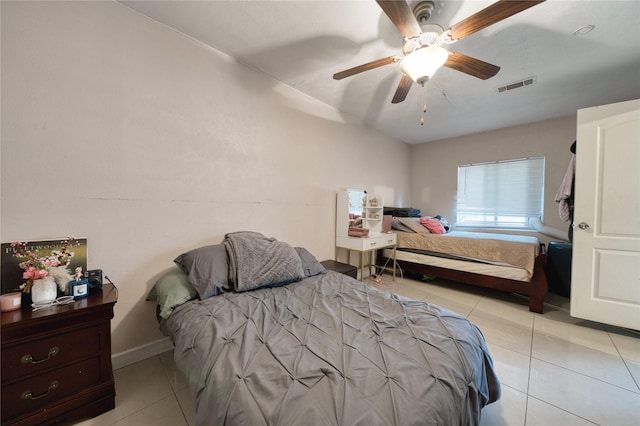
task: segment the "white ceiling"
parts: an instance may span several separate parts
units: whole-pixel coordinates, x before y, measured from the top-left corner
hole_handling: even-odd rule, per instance
[[[241,62],[336,108],[346,115],[356,117],[366,124],[407,143],[415,144],[574,114],[580,108],[640,98],[640,1],[549,0],[467,37],[447,48],[500,66],[502,70],[494,77],[484,81],[448,68],[441,68],[423,89],[414,83],[404,103],[390,104],[401,75],[395,63],[338,81],[332,79],[333,73],[384,57],[401,54],[402,36],[374,0],[287,1],[120,1],[142,13],[235,58]],[[436,1],[436,10],[430,21],[447,28],[494,2],[485,0]],[[499,94],[497,88],[530,77],[536,77],[536,84]],[[573,36],[574,31],[588,24],[595,25],[595,30],[583,36]],[[423,127],[419,123],[425,94],[428,107]],[[413,7],[418,1],[412,0],[408,3]]]

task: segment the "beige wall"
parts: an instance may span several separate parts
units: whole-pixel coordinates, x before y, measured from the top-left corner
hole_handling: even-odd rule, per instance
[[[558,214],[558,204],[553,200],[565,174],[571,157],[570,147],[576,138],[576,117],[572,116],[467,136],[427,143],[412,146],[411,197],[413,207],[421,209],[423,215],[435,215],[440,214],[451,221],[455,221],[455,211],[457,184],[457,165],[530,157],[545,156],[544,224],[564,231],[568,230],[568,223],[561,220]],[[559,239],[539,235],[542,241],[555,240]]]
[[[240,230],[255,230],[296,245],[305,246],[321,260],[334,255],[336,190],[361,187],[382,194],[390,203],[407,204],[409,197],[410,146],[350,122],[331,108],[273,80],[237,64],[234,59],[206,47],[144,17],[115,2],[0,2],[2,7],[1,238],[3,242],[64,237],[69,234],[89,238],[89,268],[101,268],[119,286],[119,297],[112,326],[114,354],[161,338],[155,319],[153,303],[143,301],[157,276],[172,265],[174,257],[188,249],[221,241],[225,233]]]
[[[3,242],[63,237],[69,234],[89,239],[89,268],[102,268],[118,286],[120,294],[113,322],[113,352],[125,351],[160,338],[154,318],[154,305],[143,300],[158,275],[172,265],[172,259],[185,250],[221,241],[225,233],[238,230],[256,230],[310,250],[321,260],[334,254],[335,191],[346,188],[362,188],[383,195],[387,205],[415,206],[427,214],[439,214],[454,219],[457,164],[546,155],[545,224],[565,230],[553,198],[570,160],[569,146],[575,138],[575,116],[411,147],[358,125],[331,108],[236,63],[234,59],[202,45],[144,17],[115,2],[1,2],[2,30],[1,213],[0,237]]]

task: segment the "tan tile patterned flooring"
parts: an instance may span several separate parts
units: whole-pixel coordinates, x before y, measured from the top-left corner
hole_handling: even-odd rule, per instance
[[[509,294],[443,281],[426,282],[405,278],[393,283],[390,276],[384,276],[385,283],[379,287],[403,296],[440,305],[467,317],[481,329],[488,343],[503,388],[502,399],[482,410],[482,425],[640,425],[640,334],[614,327],[573,318],[569,315],[567,299],[552,294],[548,295],[544,315],[529,313],[526,299]],[[117,396],[115,409],[96,418],[79,423],[83,425],[154,425],[195,425],[193,401],[184,378],[173,363],[173,352],[167,352],[115,371]]]

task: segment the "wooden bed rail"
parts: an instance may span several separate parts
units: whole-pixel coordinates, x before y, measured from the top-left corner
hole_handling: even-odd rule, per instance
[[[463,283],[494,289],[511,292],[529,297],[529,311],[543,314],[544,298],[548,291],[548,284],[545,272],[546,254],[540,254],[535,258],[534,272],[530,281],[526,282],[497,277],[450,269],[443,268],[401,260],[397,260],[397,265],[406,271],[434,276],[440,278]],[[380,266],[384,265],[387,259],[383,254],[383,250],[378,250],[376,257],[376,264]]]

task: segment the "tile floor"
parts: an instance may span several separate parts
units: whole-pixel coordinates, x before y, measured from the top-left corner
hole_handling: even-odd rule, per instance
[[[388,275],[382,288],[403,296],[438,304],[466,316],[482,330],[488,343],[503,390],[501,400],[482,409],[482,425],[640,425],[640,334],[618,328],[569,317],[567,299],[551,294],[547,298],[544,316],[528,312],[526,299],[500,292],[441,281],[428,283],[406,278],[394,284]],[[110,425],[161,426],[195,425],[193,403],[184,378],[175,366],[171,352],[167,352],[115,371],[116,391],[116,408],[96,418],[85,421],[80,425]]]

